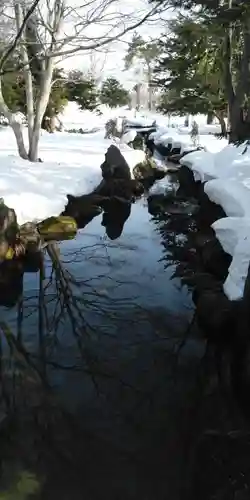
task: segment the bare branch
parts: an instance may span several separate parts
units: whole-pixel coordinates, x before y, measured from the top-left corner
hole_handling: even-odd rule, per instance
[[[152,9],[139,20],[132,25],[126,27],[121,31],[117,34],[106,38],[106,35],[100,37],[91,45],[81,45],[67,49],[50,53],[47,54],[47,57],[60,57],[75,54],[82,51],[87,51],[94,50],[101,47],[108,45],[108,44],[117,40],[125,35],[141,26],[145,21],[158,12],[158,6]],[[91,37],[84,36],[85,40],[91,40]],[[64,45],[68,44],[71,40],[67,40]]]
[[[144,14],[143,10],[130,13],[119,10],[119,2],[116,0],[84,0],[83,5],[67,6],[65,0],[46,0],[42,7],[38,6],[39,0],[35,0],[32,6],[27,13],[24,19],[21,33],[18,32],[15,41],[4,56],[3,62],[0,60],[0,76],[7,73],[12,73],[24,69],[27,65],[22,62],[18,67],[8,69],[3,71],[3,65],[9,56],[15,49],[18,43],[26,43],[26,41],[22,42],[21,38],[22,32],[29,17],[38,5],[36,25],[39,31],[39,37],[42,49],[38,56],[40,61],[58,58],[58,61],[73,56],[78,53],[104,50],[108,48],[110,44],[120,39],[130,32],[136,29],[153,18],[159,13],[159,6],[158,4]],[[71,30],[72,34],[64,32],[63,25]],[[93,36],[94,33],[100,33],[100,36]],[[79,11],[82,7],[84,12]],[[138,20],[138,15],[142,16]]]
[[[13,43],[2,57],[0,61],[0,70],[2,70],[4,66],[8,59],[17,47],[18,43],[22,36],[28,20],[33,13],[37,6],[40,1],[41,0],[34,0],[33,4],[31,6],[28,10],[24,18],[20,28],[16,35],[16,36]]]

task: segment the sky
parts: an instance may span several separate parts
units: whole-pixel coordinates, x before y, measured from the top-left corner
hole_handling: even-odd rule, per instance
[[[131,89],[139,79],[143,78],[143,69],[138,67],[138,64],[134,65],[132,69],[128,71],[124,71],[124,59],[128,46],[128,44],[132,37],[133,33],[131,30],[121,41],[113,42],[110,47],[97,51],[92,51],[91,54],[81,53],[63,60],[62,65],[66,70],[73,69],[77,69],[86,72],[89,70],[95,73],[97,78],[104,78],[112,76],[118,79],[126,88]],[[168,19],[172,18],[174,13],[170,11],[164,13],[161,18],[157,17],[148,21],[137,29],[136,32],[146,39],[159,39],[160,35],[166,30]],[[148,9],[148,5],[147,0],[119,0],[119,7],[122,12],[130,14],[136,16]],[[94,29],[92,25],[90,32],[90,36]],[[100,25],[96,29],[100,30]]]

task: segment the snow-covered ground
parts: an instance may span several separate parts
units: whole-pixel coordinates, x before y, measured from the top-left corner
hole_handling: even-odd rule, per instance
[[[86,135],[62,133],[49,134],[43,131],[40,143],[40,153],[43,163],[30,163],[19,158],[16,153],[16,147],[13,132],[8,128],[1,128],[0,133],[0,161],[1,167],[0,190],[0,197],[4,198],[5,203],[16,211],[18,222],[20,224],[33,220],[40,221],[50,216],[60,214],[67,202],[66,194],[81,195],[90,192],[102,179],[100,166],[104,160],[104,156],[107,149],[112,142],[104,139],[104,131]],[[134,150],[123,144],[119,146],[132,171],[135,165],[144,160],[145,154],[141,151]]]
[[[245,143],[237,147],[231,144],[227,146],[219,152],[215,153],[201,151],[188,154],[180,161],[193,171],[196,180],[200,180],[205,183],[204,189],[210,200],[222,206],[223,209],[227,216],[215,222],[213,225],[215,232],[225,251],[233,257],[229,270],[228,276],[224,284],[224,291],[231,300],[236,300],[242,298],[244,291],[244,287],[250,260],[250,145]]]
[[[119,116],[124,117],[141,125],[147,126],[151,125],[154,121],[160,126],[171,129],[173,133],[177,127],[180,134],[190,135],[191,127],[188,128],[184,127],[185,117],[174,116],[168,117],[154,111],[143,110],[137,111],[134,109],[130,109],[126,106],[112,109],[104,105],[99,105],[99,112],[97,111],[92,112],[87,110],[80,110],[76,102],[69,102],[59,117],[63,124],[65,130],[81,128],[84,130],[90,130],[96,127],[103,127],[108,119]],[[206,116],[200,114],[190,118],[190,125],[194,119],[198,123],[200,135],[220,133],[221,129],[219,124],[217,123],[209,125],[206,124]]]
[[[103,128],[108,119],[119,117],[125,117],[129,120],[132,120],[136,123],[147,126],[151,125],[157,116],[165,124],[167,120],[166,117],[149,112],[137,112],[133,109],[129,109],[127,106],[111,109],[104,105],[99,105],[99,112],[97,111],[80,110],[76,102],[69,102],[65,109],[59,116],[59,118],[62,122],[65,130],[76,129],[90,130],[96,127]]]

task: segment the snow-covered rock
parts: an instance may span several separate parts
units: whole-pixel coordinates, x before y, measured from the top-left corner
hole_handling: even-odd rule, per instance
[[[233,300],[241,298],[244,292],[244,286],[250,260],[250,145],[246,142],[238,146],[230,144],[223,148],[220,152],[214,153],[204,151],[187,154],[180,162],[185,165],[193,171],[194,179],[205,183],[204,190],[211,201],[222,207],[227,217],[217,221],[212,225],[217,237],[225,251],[232,256],[232,262],[229,269],[228,276],[224,284],[224,290],[228,297]]]
[[[133,129],[131,129],[126,132],[125,132],[121,138],[120,143],[123,144],[130,144],[128,143],[133,142],[137,134],[137,131]]]

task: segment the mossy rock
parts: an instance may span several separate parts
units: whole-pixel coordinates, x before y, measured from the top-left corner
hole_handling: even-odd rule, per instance
[[[155,169],[155,165],[153,161],[151,159],[147,159],[144,161],[139,163],[135,166],[133,170],[134,178],[139,180],[150,176],[153,174],[153,170]]]
[[[78,228],[75,219],[69,216],[61,216],[55,217],[51,217],[43,221],[36,226],[40,234],[44,237],[51,237],[55,235],[60,236],[63,238],[67,235],[75,235]]]
[[[46,235],[43,236],[44,240],[46,243],[66,241],[75,239],[76,235],[76,232],[71,232],[73,233],[60,233],[62,234],[56,233],[50,233]]]
[[[2,240],[1,242],[0,240],[0,262],[4,261],[5,260],[11,260],[14,258],[15,254],[14,250],[6,241]]]
[[[19,227],[18,227],[16,215],[14,210],[5,205],[3,198],[0,198],[0,239],[1,241],[5,241],[10,245],[14,244],[18,236],[19,232]]]

